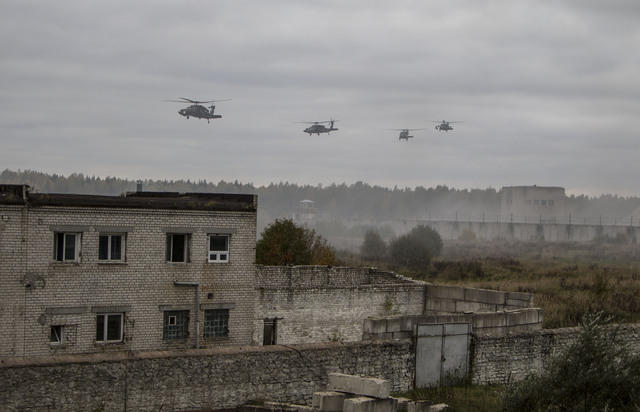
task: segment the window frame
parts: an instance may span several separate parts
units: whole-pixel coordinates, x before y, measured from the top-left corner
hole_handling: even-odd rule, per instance
[[[165,262],[168,263],[188,263],[191,261],[190,257],[191,251],[191,233],[168,232],[165,237],[166,241]],[[184,254],[183,260],[173,260],[173,253],[174,237],[176,236],[184,236],[183,254]]]
[[[99,234],[98,241],[98,261],[101,263],[122,263],[126,261],[126,233],[116,232],[105,232]],[[120,237],[120,259],[112,259],[113,252],[112,245],[112,240],[115,235]],[[103,237],[107,237],[107,258],[102,260],[101,256],[101,252],[100,239]]]
[[[208,245],[207,246],[207,263],[230,263],[230,251],[231,235],[227,233],[209,233],[207,236]],[[211,238],[215,236],[218,237],[222,237],[226,238],[226,250],[212,250],[211,245]],[[220,259],[220,255],[226,255],[226,258],[224,260]],[[214,261],[211,257],[216,256],[216,258]]]
[[[68,263],[76,263],[80,261],[81,252],[80,254],[82,236],[82,232],[70,231],[56,231],[54,234],[54,238],[53,259],[55,262]],[[71,260],[66,257],[67,236],[74,236],[74,256]],[[62,239],[62,244],[60,244],[60,236]]]
[[[96,337],[95,342],[98,344],[107,344],[124,343],[124,321],[125,313],[121,312],[107,312],[103,313],[96,313]],[[109,340],[108,337],[109,328],[108,327],[109,324],[108,319],[111,316],[120,316],[120,327],[119,325],[120,334],[119,339],[115,340]],[[98,340],[98,318],[102,316],[103,318],[103,340]]]
[[[224,339],[229,337],[229,326],[230,310],[226,308],[222,308],[218,309],[205,309],[203,319],[204,317],[203,334],[204,338],[209,339]],[[207,314],[223,313],[222,325],[223,329],[222,334],[216,334],[214,326],[207,324],[215,319],[208,319]]]
[[[49,344],[51,345],[58,346],[66,344],[65,340],[64,325],[56,324],[54,325],[50,325]],[[59,328],[59,333],[55,333],[57,340],[51,340],[51,337],[55,335],[51,332],[55,332],[55,328]]]
[[[163,341],[178,341],[188,339],[189,337],[190,310],[163,310],[163,318],[162,337]],[[180,336],[173,336],[173,333],[170,333],[168,327],[172,327],[177,330],[179,326],[182,330],[182,331]],[[178,326],[178,321],[180,316],[184,316],[184,320],[182,325]],[[175,323],[174,324],[170,324],[172,317]]]

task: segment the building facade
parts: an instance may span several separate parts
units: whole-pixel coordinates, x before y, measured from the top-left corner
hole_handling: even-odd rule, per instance
[[[566,213],[566,198],[565,189],[561,187],[545,186],[511,186],[503,187],[500,191],[500,209],[499,214],[502,219],[507,219],[515,222],[544,223],[552,223],[565,217]]]
[[[0,185],[0,320],[5,329],[0,336],[0,357],[16,357],[131,350],[151,350],[251,344],[254,327],[255,288],[254,284],[257,196],[225,194],[134,192],[121,196],[105,196],[31,193],[27,185]]]

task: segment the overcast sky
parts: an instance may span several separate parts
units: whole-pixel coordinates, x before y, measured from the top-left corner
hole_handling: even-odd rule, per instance
[[[373,1],[316,0],[228,1],[4,1],[0,1],[0,169],[32,169],[52,173],[73,173],[131,178],[233,180],[263,184],[280,181],[308,184],[361,181],[387,186],[446,185],[462,188],[500,187],[504,185],[560,185],[571,193],[640,195],[640,0],[514,1]],[[163,101],[182,97],[200,100],[232,98],[216,107],[223,118],[210,122],[177,115],[183,105]],[[339,131],[310,137],[296,121],[323,120],[337,118]],[[462,120],[451,133],[436,132],[433,119]],[[394,128],[422,128],[410,142],[398,141]]]

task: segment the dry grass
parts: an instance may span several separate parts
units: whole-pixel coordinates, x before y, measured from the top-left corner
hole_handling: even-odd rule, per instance
[[[535,304],[544,310],[544,327],[553,328],[577,325],[582,315],[588,312],[600,311],[613,316],[617,322],[640,322],[640,249],[637,245],[603,245],[593,254],[588,253],[594,250],[594,244],[563,244],[547,245],[489,244],[482,247],[487,256],[477,256],[478,246],[472,245],[466,254],[463,245],[455,244],[445,248],[444,256],[433,262],[431,270],[419,277],[435,282],[511,291],[535,293]],[[514,256],[513,250],[523,253],[520,258]]]

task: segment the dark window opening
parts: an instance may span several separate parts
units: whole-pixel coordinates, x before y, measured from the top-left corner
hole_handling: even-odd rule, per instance
[[[215,309],[213,310],[205,310],[204,317],[204,337],[227,337],[229,334],[228,324],[229,316],[229,309]]]
[[[122,255],[123,235],[117,234],[119,235],[99,235],[99,260],[107,260],[118,261],[122,260]]]
[[[190,234],[167,234],[166,243],[166,260],[169,262],[189,262],[189,246]]]
[[[65,233],[59,232],[54,234],[54,259],[57,261],[77,261],[79,254],[79,233]]]
[[[63,343],[63,326],[61,325],[52,325],[50,328],[50,340],[49,338],[50,343],[61,344]]]
[[[264,319],[263,345],[275,345],[277,340],[277,318],[270,319]]]
[[[165,311],[164,316],[163,339],[165,340],[180,339],[188,338],[189,314],[189,310],[184,310],[182,311]]]
[[[221,235],[213,234],[209,236],[209,253],[208,262],[228,262],[229,258],[229,235]]]
[[[98,314],[96,317],[96,341],[104,343],[115,342],[121,342],[123,339],[123,314],[119,313],[120,314]]]

